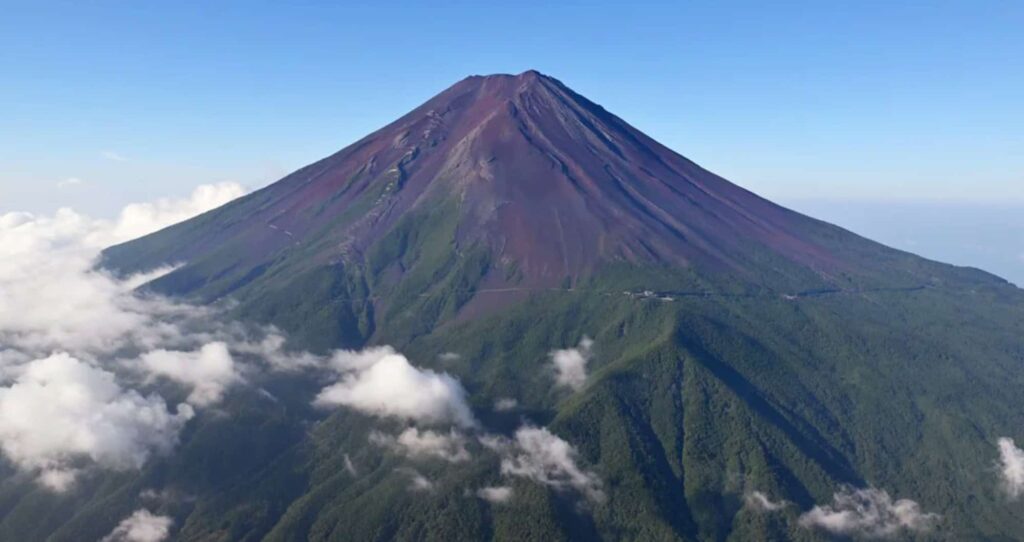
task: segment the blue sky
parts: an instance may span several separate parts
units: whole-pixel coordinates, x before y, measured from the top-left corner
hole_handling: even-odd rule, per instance
[[[466,75],[538,69],[556,77],[684,155],[746,187],[783,202],[830,200],[866,202],[940,200],[968,205],[1024,205],[1024,2],[678,2],[630,4],[598,2],[530,3],[439,2],[337,5],[242,2],[124,2],[37,2],[0,5],[0,210],[47,211],[64,204],[95,213],[109,213],[129,201],[187,192],[195,184],[232,180],[256,187],[342,147],[391,120]],[[72,177],[81,183],[57,185]]]

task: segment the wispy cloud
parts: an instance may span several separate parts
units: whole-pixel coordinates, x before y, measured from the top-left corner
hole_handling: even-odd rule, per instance
[[[760,512],[773,512],[782,510],[791,504],[787,501],[783,500],[777,501],[773,501],[766,495],[759,491],[750,491],[744,494],[744,503],[746,508]]]
[[[435,483],[423,475],[417,470],[409,468],[396,469],[406,474],[410,477],[410,481],[409,490],[416,492],[432,491],[435,487]]]
[[[905,531],[916,532],[923,532],[931,530],[941,517],[936,514],[923,512],[917,502],[907,499],[893,500],[886,491],[875,488],[866,488],[856,489],[847,487],[834,494],[832,504],[817,506],[800,516],[799,523],[802,527],[820,529],[836,535],[847,536],[858,536],[874,538],[889,538],[894,537]]]
[[[172,517],[155,515],[145,509],[138,509],[130,516],[121,521],[119,525],[100,542],[162,542],[169,537],[170,529],[173,524]]]
[[[518,401],[513,398],[506,398],[498,398],[494,403],[494,410],[501,412],[506,412],[514,410],[518,407]]]
[[[74,186],[79,185],[83,183],[83,179],[76,177],[70,177],[57,182],[56,185],[58,188],[62,188]]]
[[[593,472],[580,468],[576,462],[577,451],[573,446],[545,428],[523,426],[516,431],[513,439],[490,435],[481,436],[480,442],[486,447],[496,451],[502,456],[501,471],[504,475],[527,478],[541,484],[560,489],[570,488],[578,491],[592,501],[601,502],[605,498],[600,478]]]
[[[111,150],[105,150],[100,153],[101,157],[107,160],[120,162],[124,162],[128,161],[128,158],[121,154],[115,151]]]
[[[370,442],[413,458],[435,458],[454,463],[468,461],[471,457],[466,447],[466,438],[458,432],[452,429],[448,434],[427,430],[422,431],[412,426],[396,436],[388,435],[379,431],[373,431],[370,435]]]
[[[493,486],[479,489],[476,493],[478,497],[493,504],[499,504],[508,502],[513,496],[513,491],[511,487],[507,486]]]

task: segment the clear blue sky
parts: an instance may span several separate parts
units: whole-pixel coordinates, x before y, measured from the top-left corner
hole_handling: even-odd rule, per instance
[[[352,142],[467,75],[537,69],[558,78],[681,153],[746,187],[775,199],[942,200],[1024,203],[1024,2],[939,1],[677,2],[650,4],[513,2],[433,2],[338,6],[249,2],[39,2],[0,6],[0,209],[47,210],[66,204],[97,213],[111,211],[127,201],[183,193],[196,184],[232,179],[256,187]],[[60,180],[79,178],[82,183],[56,188]]]

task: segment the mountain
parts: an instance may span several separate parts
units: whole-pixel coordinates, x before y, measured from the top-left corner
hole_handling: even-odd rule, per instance
[[[407,464],[368,441],[381,422],[345,408],[326,414],[308,407],[313,383],[292,374],[258,382],[280,400],[272,404],[241,385],[224,402],[225,416],[201,415],[183,436],[178,452],[135,473],[102,477],[62,510],[76,510],[72,522],[54,522],[33,530],[55,540],[73,540],[83,524],[121,511],[136,492],[157,482],[193,497],[173,508],[179,540],[612,540],[827,540],[830,532],[806,527],[800,515],[848,488],[878,488],[942,516],[931,530],[897,529],[895,536],[928,539],[1011,540],[1024,531],[1024,520],[999,486],[997,438],[1024,436],[1023,293],[997,276],[922,259],[780,207],[706,171],[550,77],[530,72],[464,79],[379,131],[252,194],[188,221],[105,251],[101,265],[122,275],[174,264],[175,270],[146,285],[147,290],[222,307],[234,318],[287,330],[290,347],[317,352],[390,344],[421,366],[449,372],[461,381],[473,411],[487,430],[510,436],[524,421],[558,435],[577,449],[581,466],[599,477],[602,498],[589,499],[563,487],[516,480],[511,501],[497,505],[471,494],[502,479],[496,459],[480,452],[464,463],[418,465],[434,481],[430,491],[410,492]],[[583,387],[554,387],[550,351],[575,347],[586,336],[594,339]],[[17,488],[0,493],[0,535],[14,533],[40,509],[11,503]],[[746,503],[755,492],[790,504],[769,510]],[[513,398],[512,410],[495,404]]]

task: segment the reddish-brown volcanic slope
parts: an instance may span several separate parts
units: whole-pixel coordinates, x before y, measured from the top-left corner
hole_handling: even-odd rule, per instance
[[[483,237],[503,260],[515,260],[526,277],[550,283],[585,273],[600,261],[655,261],[685,264],[693,260],[706,260],[728,265],[742,264],[742,246],[754,241],[799,262],[830,268],[830,255],[798,233],[802,230],[793,221],[806,220],[712,174],[665,147],[552,78],[530,71],[517,75],[474,76],[461,81],[393,123],[323,161],[299,171],[270,188],[274,202],[266,221],[299,237],[346,208],[377,182],[396,183],[400,186],[346,233],[346,246],[362,247],[374,242],[402,214],[442,192],[461,201],[460,238]],[[310,212],[329,201],[329,209]]]
[[[707,171],[655,141],[551,77],[530,71],[517,75],[474,76],[462,80],[394,122],[346,148],[224,208],[106,253],[108,261],[123,268],[166,261],[191,263],[216,257],[239,270],[281,261],[283,251],[322,263],[361,263],[369,248],[382,239],[403,218],[442,205],[458,214],[454,249],[485,246],[493,263],[516,267],[516,286],[546,287],[572,283],[608,262],[692,266],[705,272],[723,270],[735,277],[801,277],[796,287],[820,288],[843,282],[856,285],[858,276],[890,276],[891,263],[906,256],[829,225],[782,208]],[[505,275],[495,272],[484,281],[488,287],[499,287]]]

